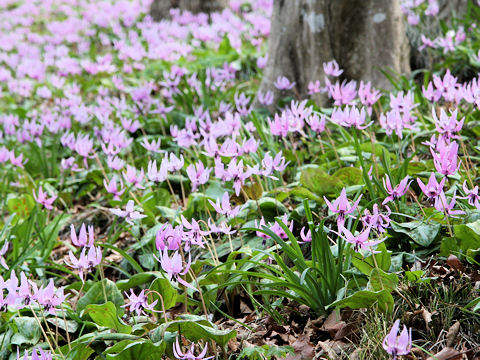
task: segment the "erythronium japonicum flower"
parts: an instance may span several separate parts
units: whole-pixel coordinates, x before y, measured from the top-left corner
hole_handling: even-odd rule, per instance
[[[124,193],[125,189],[123,186],[123,183],[121,179],[119,181],[119,186],[117,183],[117,177],[118,176],[114,175],[108,184],[107,182],[104,178],[104,185],[107,192],[113,195],[113,199],[116,200],[120,200],[120,196]]]
[[[456,217],[459,215],[465,214],[465,212],[461,210],[454,210],[455,205],[456,201],[456,189],[453,194],[450,202],[448,202],[445,193],[442,191],[439,196],[436,197],[434,205],[435,209],[445,214],[445,217]]]
[[[467,185],[467,181],[465,180],[463,184],[463,189],[466,194],[466,198],[468,199],[468,203],[473,206],[480,210],[480,199],[479,190],[478,186],[476,186],[471,190],[468,189]]]
[[[204,349],[198,355],[194,355],[194,349],[195,345],[196,344],[192,343],[190,348],[187,352],[182,352],[181,346],[180,346],[178,337],[177,336],[175,345],[173,348],[173,352],[176,359],[183,360],[208,360],[214,358],[214,356],[206,357],[205,356],[207,352],[207,345],[205,345]]]
[[[433,201],[443,190],[444,184],[446,180],[444,176],[440,182],[437,182],[435,175],[436,174],[432,172],[426,185],[422,182],[420,178],[417,178],[417,182],[420,188],[430,201]]]
[[[74,225],[72,223],[70,227],[71,229],[71,240],[73,244],[74,245],[78,247],[83,247],[87,246],[92,247],[94,244],[94,230],[92,225],[88,226],[88,240],[87,237],[87,231],[85,225],[86,224],[82,224],[77,238],[77,236]]]
[[[79,270],[79,275],[83,282],[85,279],[85,272],[89,272],[95,267],[101,263],[102,259],[102,252],[100,247],[95,247],[93,246],[88,248],[88,253],[87,251],[87,247],[84,247],[78,259],[74,256],[72,251],[69,252],[69,256],[70,262],[65,261],[66,264],[74,269]]]
[[[291,83],[288,78],[287,78],[284,76],[279,76],[275,82],[274,85],[278,90],[288,90],[292,89],[295,85],[295,82]]]
[[[124,217],[129,224],[133,225],[133,220],[141,219],[147,216],[137,211],[134,210],[134,201],[130,199],[127,203],[125,210],[117,209],[110,209],[111,212],[116,215],[120,217]]]
[[[382,342],[383,347],[387,353],[393,356],[393,360],[396,360],[398,355],[406,355],[410,353],[412,345],[411,328],[409,331],[404,324],[404,326],[402,331],[398,337],[398,333],[400,326],[400,320],[396,320],[393,325],[388,335],[384,339],[383,344]]]
[[[342,226],[338,228],[342,234],[337,234],[340,236],[346,241],[354,245],[354,249],[357,253],[360,250],[368,250],[373,252],[374,251],[370,248],[384,241],[384,239],[379,240],[375,241],[370,241],[368,240],[371,231],[371,227],[368,227],[356,236],[355,236],[347,229]]]
[[[188,262],[184,265],[181,255],[176,250],[171,258],[169,256],[167,248],[165,248],[160,259],[156,258],[159,261],[162,268],[167,274],[168,279],[171,280],[177,281],[181,284],[197,292],[197,289],[187,282],[179,277],[186,275],[190,268],[191,260],[190,253]]]
[[[330,211],[338,215],[337,220],[337,226],[342,227],[345,221],[345,216],[353,213],[356,209],[363,195],[360,195],[353,205],[350,205],[346,194],[346,190],[347,189],[343,188],[339,197],[332,204],[325,196],[324,199]]]
[[[229,192],[225,192],[222,197],[221,204],[219,199],[215,202],[209,199],[209,203],[212,205],[216,212],[220,214],[225,215],[229,218],[233,218],[237,216],[241,208],[240,206],[233,208],[232,207],[230,203],[230,199],[228,193]]]
[[[390,179],[388,175],[387,174],[383,180],[384,187],[387,193],[389,194],[382,203],[382,205],[384,205],[391,201],[393,201],[401,197],[407,193],[410,184],[413,180],[412,179],[409,183],[409,176],[407,176],[403,179],[401,181],[397,186],[393,187],[391,184]]]
[[[3,246],[0,250],[0,265],[2,265],[5,269],[9,270],[9,268],[7,264],[6,265],[5,255],[8,250],[9,246],[9,242],[7,241],[6,240]]]
[[[391,211],[389,207],[385,205],[387,212],[386,214],[382,214],[379,210],[377,204],[374,203],[372,213],[366,208],[364,212],[364,216],[361,219],[362,223],[367,227],[371,227],[371,228],[376,230],[380,233],[384,233],[390,225],[391,219],[389,218]]]
[[[127,303],[120,307],[128,307],[130,312],[135,312],[137,316],[146,315],[145,310],[153,311],[155,312],[154,308],[158,300],[153,301],[150,305],[148,302],[148,298],[145,294],[145,290],[141,291],[137,297],[132,289],[129,295],[126,291],[125,293],[128,299]]]
[[[449,144],[445,144],[444,141],[439,141],[437,144],[438,153],[431,148],[430,149],[434,160],[434,164],[437,171],[442,174],[446,176],[455,174],[460,166],[461,162],[462,161],[458,162],[458,142],[453,141]]]
[[[38,192],[38,197],[33,191],[33,196],[37,203],[42,204],[45,208],[49,210],[53,209],[52,203],[56,200],[57,196],[55,195],[54,195],[49,198],[47,197],[47,193],[43,191],[42,187],[40,185]]]

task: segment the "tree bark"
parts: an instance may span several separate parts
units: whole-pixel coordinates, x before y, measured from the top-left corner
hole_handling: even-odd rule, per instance
[[[280,94],[273,84],[279,76],[285,76],[296,83],[294,90],[299,96],[305,96],[309,82],[317,80],[324,81],[323,63],[335,59],[343,69],[345,78],[372,82],[375,87],[389,89],[391,85],[386,77],[381,73],[382,69],[408,74],[409,68],[408,45],[399,0],[275,0],[268,49],[268,58],[260,88],[261,93],[269,90],[273,91],[277,99]],[[316,99],[323,103],[327,100],[323,94]]]
[[[169,17],[169,13],[171,8],[179,8],[180,10],[189,11],[193,13],[197,13],[202,12],[209,13],[222,10],[226,5],[227,0],[154,0],[151,6],[150,13],[155,20],[160,20]]]

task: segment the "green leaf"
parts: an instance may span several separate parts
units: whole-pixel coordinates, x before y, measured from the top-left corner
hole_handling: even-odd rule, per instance
[[[428,224],[421,221],[415,221],[403,223],[399,223],[392,221],[391,224],[394,231],[405,234],[411,238],[414,242],[422,246],[427,247],[432,243],[438,234],[441,228],[441,224],[437,223],[433,223]]]
[[[104,304],[100,305],[92,304],[86,306],[84,314],[87,313],[97,325],[108,328],[113,329],[120,333],[131,334],[131,326],[129,326],[120,321],[118,317],[116,307],[112,302],[109,301]]]
[[[13,335],[10,341],[11,344],[18,345],[28,344],[33,345],[37,344],[41,337],[41,330],[39,325],[36,319],[32,317],[25,317],[17,317],[13,319],[15,325],[17,330]]]
[[[319,168],[314,168],[310,167],[303,170],[300,176],[300,183],[308,189],[317,195],[321,196],[329,194],[333,195],[338,193],[344,186],[343,182],[337,178],[330,176],[326,172]]]
[[[150,340],[139,340],[135,341],[129,340],[123,340],[105,351],[106,355],[106,359],[111,360],[157,360],[162,358],[165,353],[166,344],[162,341],[154,343]]]
[[[81,343],[74,345],[71,350],[69,349],[68,345],[63,346],[61,349],[62,353],[66,356],[66,360],[87,360],[94,351],[89,345],[88,343],[84,344],[85,343]],[[57,354],[60,355],[60,353],[57,349]]]
[[[164,323],[150,332],[150,338],[154,341],[158,341],[164,338],[166,332],[178,331],[191,341],[197,341],[201,339],[206,340],[213,340],[222,347],[225,347],[229,340],[236,338],[236,331],[232,330],[220,330],[213,324],[198,316],[193,318],[196,320],[176,320]]]
[[[336,178],[347,186],[359,185],[363,183],[363,177],[362,170],[359,169],[354,167],[345,167],[337,170],[332,176],[332,177]]]
[[[26,218],[35,207],[35,202],[33,198],[30,194],[23,194],[16,197],[10,197],[7,202],[7,208],[10,214],[16,213],[19,217]]]
[[[117,288],[121,291],[124,291],[129,289],[135,287],[148,283],[152,281],[156,278],[162,275],[160,274],[162,273],[153,271],[151,272],[144,272],[136,274],[127,279],[118,281],[116,283]]]
[[[461,258],[461,255],[475,256],[475,254],[480,248],[480,220],[471,223],[455,225],[453,227],[455,238],[443,238],[440,249],[440,256],[447,256],[451,254],[460,255],[459,258]]]
[[[368,308],[376,304],[377,304],[380,311],[387,313],[391,313],[393,309],[394,300],[389,290],[375,291],[362,290],[358,291],[352,295],[340,300],[338,300],[331,304],[330,307],[344,308],[348,307],[352,309]]]
[[[111,301],[115,305],[117,310],[117,314],[121,315],[125,311],[119,306],[124,305],[124,300],[122,294],[116,286],[110,279],[105,279],[101,281],[96,283],[89,289],[85,295],[80,298],[77,304],[77,312],[80,313],[90,304],[104,304],[108,301]]]
[[[375,256],[376,263],[381,270],[387,271],[390,269],[391,261],[391,252],[387,250],[384,243],[380,243],[377,248],[377,251],[380,251],[380,253],[370,255],[366,257],[363,257],[362,254],[358,253],[353,254],[352,259],[352,264],[360,271],[367,276],[371,274],[372,270],[376,268],[375,263],[372,256]]]
[[[397,288],[399,280],[397,275],[393,273],[388,273],[376,268],[372,270],[370,276],[369,287],[374,291],[387,290],[392,291]]]
[[[157,278],[150,285],[149,289],[157,292],[162,295],[165,308],[167,310],[175,306],[178,293],[177,292],[168,279],[161,278]],[[162,309],[161,303],[160,299],[157,293],[153,293],[154,298],[159,300],[158,301],[154,309],[161,311]]]

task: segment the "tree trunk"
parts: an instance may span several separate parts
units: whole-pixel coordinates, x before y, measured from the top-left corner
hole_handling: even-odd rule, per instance
[[[151,6],[150,12],[152,16],[155,20],[160,20],[164,18],[169,18],[169,13],[171,8],[177,8],[195,13],[203,12],[208,13],[222,10],[226,5],[227,0],[154,0]]]
[[[390,88],[391,86],[387,78],[381,73],[381,69],[404,73],[409,71],[408,45],[399,0],[275,0],[268,49],[268,59],[260,89],[261,93],[269,90],[273,91],[278,99],[279,91],[272,85],[279,76],[285,76],[296,83],[294,90],[299,96],[305,96],[309,82],[317,80],[324,81],[323,63],[335,59],[344,70],[344,77],[348,79],[371,81],[375,87]],[[317,98],[321,103],[325,102],[325,94]]]

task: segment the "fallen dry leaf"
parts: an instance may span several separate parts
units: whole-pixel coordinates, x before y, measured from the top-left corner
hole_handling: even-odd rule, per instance
[[[449,329],[446,336],[446,343],[447,347],[450,347],[454,345],[456,341],[456,339],[459,333],[460,329],[460,322],[458,321],[456,321]]]
[[[457,271],[462,272],[464,272],[464,267],[463,265],[458,258],[458,257],[452,254],[447,259],[447,264],[452,268]]]
[[[295,351],[294,355],[290,354],[287,355],[286,360],[310,360],[314,358],[315,354],[315,348],[313,344],[309,341],[309,337],[305,335],[300,335],[296,341],[291,345]]]
[[[424,308],[422,308],[422,316],[426,324],[426,329],[429,330],[429,324],[432,320],[432,313],[431,313],[427,310]]]

